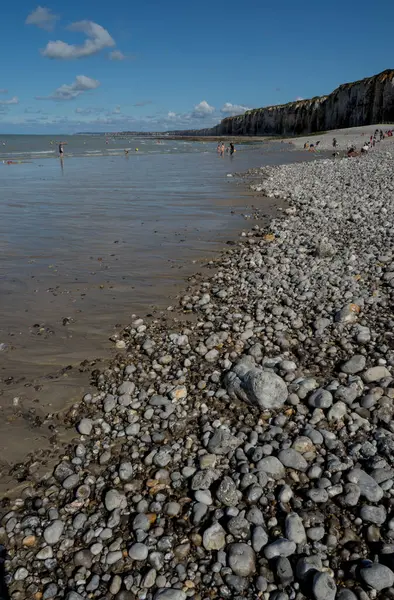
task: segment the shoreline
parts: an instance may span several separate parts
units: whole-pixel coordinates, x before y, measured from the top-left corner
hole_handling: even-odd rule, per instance
[[[391,463],[394,355],[390,335],[394,243],[390,218],[394,189],[392,172],[393,146],[389,141],[364,158],[309,162],[249,170],[254,190],[289,205],[268,225],[252,227],[217,260],[211,261],[212,273],[195,276],[179,301],[184,315],[193,314],[194,321],[158,319],[148,324],[138,317],[114,339],[120,352],[109,368],[92,374],[99,391],[89,395],[66,416],[81,434],[66,450],[60,465],[3,508],[2,540],[11,556],[5,567],[13,576],[12,590],[54,597],[64,580],[67,600],[112,594],[118,600],[137,598],[168,600],[204,597],[208,586],[216,597],[251,597],[302,592],[316,600],[334,599],[337,585],[354,591],[394,587],[394,574],[384,561],[391,553],[377,552],[370,545],[391,544],[390,510],[394,493],[394,470]],[[346,568],[350,560],[358,563],[357,571]]]
[[[136,213],[121,202],[108,209],[112,222],[103,241],[95,241],[95,231],[107,226],[102,220],[96,220],[97,227],[86,228],[82,219],[80,232],[71,238],[83,248],[81,258],[65,247],[56,254],[43,252],[31,255],[35,237],[27,235],[26,258],[38,258],[25,266],[20,258],[3,263],[2,289],[5,294],[1,324],[1,342],[6,342],[6,349],[1,352],[2,414],[3,422],[0,448],[2,452],[0,493],[8,488],[10,466],[24,461],[26,448],[41,460],[59,439],[66,441],[68,437],[58,417],[70,403],[76,402],[89,384],[89,371],[100,366],[114,353],[110,336],[129,320],[131,313],[156,315],[157,309],[166,309],[166,299],[185,286],[185,277],[194,274],[201,259],[203,264],[234,239],[247,219],[254,197],[235,177],[235,170],[245,170],[246,166],[260,164],[260,154],[246,153],[240,161],[220,160],[215,155],[206,159],[216,173],[207,173],[201,192],[195,187],[202,182],[198,170],[195,178],[176,192],[173,200],[167,200],[168,192],[147,194],[166,207],[154,214],[142,201],[136,203]],[[73,225],[72,218],[54,224],[61,240]],[[61,212],[64,198],[65,211],[72,215],[75,208],[69,205],[60,188],[57,203]],[[105,203],[85,204],[84,217],[91,211],[107,211]],[[294,154],[274,155],[274,160],[295,160]],[[16,215],[30,205],[26,202],[25,207],[10,208]],[[138,210],[141,215],[141,227],[135,227]],[[118,169],[121,175],[124,168],[121,158]],[[41,190],[39,186],[33,188],[32,197]],[[67,188],[76,178],[72,172]],[[131,227],[134,236],[126,240]],[[229,172],[234,174],[234,179],[225,177]],[[124,187],[118,185],[120,198]],[[58,210],[52,202],[50,211]],[[182,157],[173,160],[178,164]]]
[[[74,405],[79,403],[81,398],[95,388],[91,374],[93,370],[109,368],[117,355],[115,341],[126,325],[118,325],[108,332],[95,357],[85,358],[65,367],[47,365],[47,372],[40,376],[24,378],[3,392],[3,400],[11,404],[14,396],[21,399],[21,409],[26,411],[23,400],[28,398],[26,384],[33,390],[40,386],[40,398],[45,404],[34,414],[40,418],[40,423],[29,425],[38,427],[39,436],[35,442],[28,440],[36,447],[34,451],[18,457],[11,465],[4,461],[0,467],[1,480],[0,485],[0,498],[13,497],[23,484],[19,484],[10,476],[10,472],[18,472],[24,462],[27,466],[35,462],[36,476],[43,474],[60,456],[63,448],[69,444],[75,432],[68,422],[68,414]],[[146,305],[143,312],[150,315],[146,322],[170,322],[174,327],[177,322],[187,321],[188,317],[177,304],[180,296],[189,282],[209,274],[212,267],[230,247],[237,245],[242,230],[240,226],[243,218],[247,227],[250,222],[267,222],[282,209],[282,204],[264,197],[262,206],[255,206],[256,194],[241,183],[240,201],[236,203],[228,201],[228,209],[236,215],[237,220],[234,224],[230,215],[228,226],[216,241],[211,243],[210,253],[187,261],[183,266],[179,276],[168,285],[169,296],[166,302],[163,296],[161,304]],[[63,406],[51,411],[44,400],[57,393],[58,399]],[[22,420],[19,427],[20,435],[26,435]],[[247,209],[247,215],[242,212],[243,203]],[[241,181],[243,176],[233,176]],[[172,304],[169,308],[168,301]]]

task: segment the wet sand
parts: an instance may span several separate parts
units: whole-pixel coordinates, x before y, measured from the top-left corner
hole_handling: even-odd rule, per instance
[[[185,281],[219,252],[228,240],[235,240],[254,204],[266,202],[267,217],[276,210],[274,201],[256,199],[245,191],[240,181],[226,175],[254,165],[293,161],[300,158],[294,153],[267,156],[257,153],[237,156],[237,161],[216,161],[216,157],[201,155],[196,170],[195,157],[179,155],[169,158],[167,165],[161,167],[161,177],[149,177],[154,159],[139,157],[133,169],[125,171],[126,159],[97,159],[68,162],[64,173],[60,174],[58,162],[48,160],[40,169],[34,164],[24,166],[23,190],[13,174],[4,184],[5,194],[12,192],[13,198],[6,199],[0,236],[8,251],[0,271],[0,288],[3,300],[0,321],[0,342],[7,346],[0,354],[0,440],[3,491],[13,486],[14,478],[6,475],[12,466],[34,451],[39,459],[56,453],[69,434],[63,420],[63,411],[89,390],[90,374],[96,365],[102,367],[116,352],[114,343],[109,338],[130,320],[132,313],[157,319],[171,305]]]

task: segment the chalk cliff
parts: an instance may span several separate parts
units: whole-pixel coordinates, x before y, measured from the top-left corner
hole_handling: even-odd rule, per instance
[[[387,70],[379,74],[359,81],[341,85],[329,95],[293,102],[286,104],[250,110],[243,115],[225,118],[216,126],[212,128],[178,133],[203,136],[208,135],[216,136],[225,135],[298,135],[334,129],[367,125],[378,123],[394,123],[394,70]]]

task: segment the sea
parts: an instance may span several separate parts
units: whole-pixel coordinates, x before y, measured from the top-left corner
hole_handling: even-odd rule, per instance
[[[253,205],[261,201],[250,194],[236,174],[257,166],[281,164],[306,159],[303,154],[293,150],[284,142],[238,144],[234,155],[217,156],[216,143],[101,135],[47,136],[0,135],[0,450],[7,461],[15,461],[24,453],[19,440],[22,435],[32,449],[46,444],[45,429],[32,429],[32,413],[44,420],[47,413],[61,410],[84,392],[89,384],[88,375],[81,375],[80,362],[105,361],[113,355],[115,346],[110,337],[130,322],[133,314],[145,317],[176,304],[176,295],[186,284],[187,277],[199,270],[245,227]],[[64,159],[59,158],[57,145],[64,142]]]

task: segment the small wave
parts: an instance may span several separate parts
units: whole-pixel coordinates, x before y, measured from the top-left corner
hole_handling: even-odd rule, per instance
[[[26,154],[42,155],[45,154],[53,154],[57,151],[53,150],[47,150],[45,151],[34,151],[26,152]],[[24,153],[19,153],[22,154]]]
[[[54,150],[50,150],[48,151],[33,151],[13,152],[6,152],[0,153],[0,157],[7,156],[5,157],[16,156],[26,156],[39,155],[50,154],[54,154],[55,152]]]

